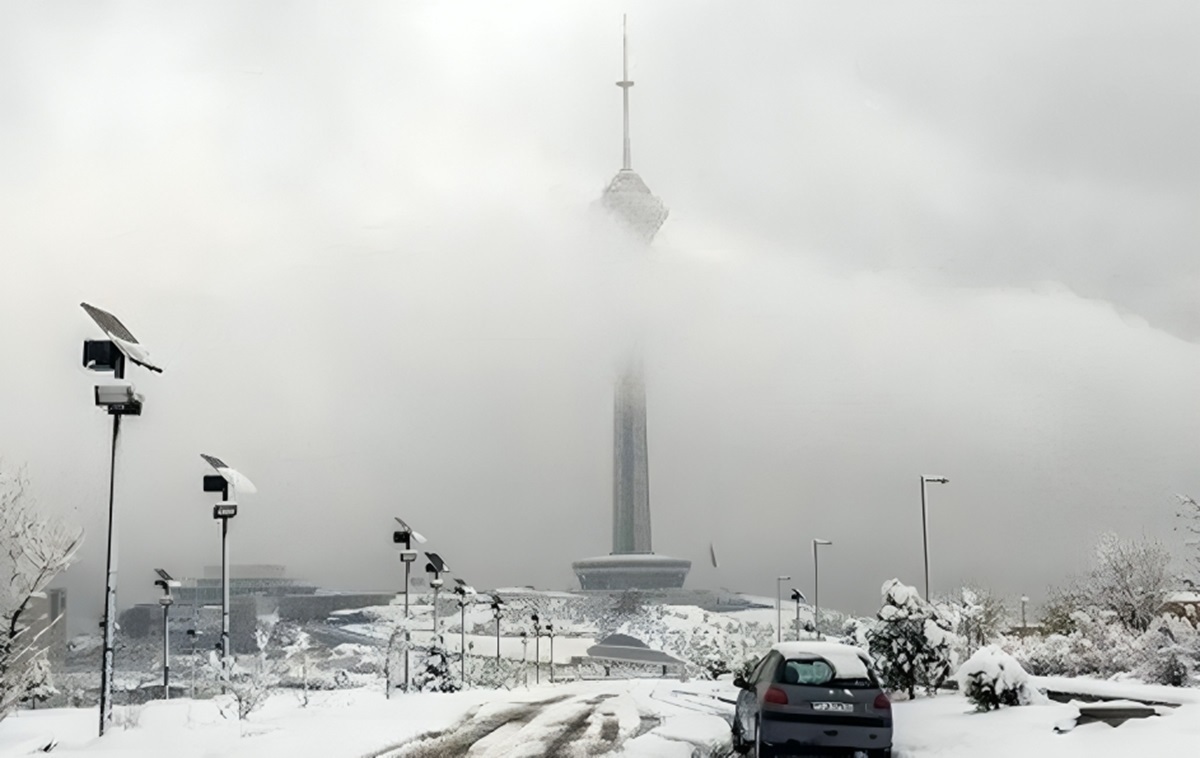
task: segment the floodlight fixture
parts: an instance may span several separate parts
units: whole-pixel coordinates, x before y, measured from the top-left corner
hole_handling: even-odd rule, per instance
[[[922,479],[926,482],[939,483],[944,484],[949,483],[950,480],[946,477],[942,476],[923,476]]]
[[[141,415],[143,399],[124,378],[126,360],[160,374],[163,369],[152,362],[146,349],[117,317],[108,311],[82,302],[82,308],[105,335],[106,340],[85,340],[83,347],[83,364],[86,369],[99,373],[112,373],[115,382],[95,386],[94,403],[113,417],[106,558],[106,589],[102,622],[103,631],[99,707],[99,735],[103,736],[112,719],[112,683],[115,654],[116,612],[116,542],[114,526],[115,520],[115,464],[121,418],[126,415]]]

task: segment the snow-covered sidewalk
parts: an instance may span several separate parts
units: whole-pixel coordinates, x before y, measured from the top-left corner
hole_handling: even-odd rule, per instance
[[[987,713],[975,713],[967,700],[957,694],[894,704],[895,734],[895,758],[1125,758],[1132,755],[1161,756],[1193,756],[1200,750],[1200,705],[1188,705],[1168,710],[1164,716],[1141,720],[1131,720],[1116,729],[1104,723],[1087,724],[1065,733],[1055,733],[1055,725],[1071,722],[1078,713],[1077,707],[1067,704],[1051,704],[1007,708]]]

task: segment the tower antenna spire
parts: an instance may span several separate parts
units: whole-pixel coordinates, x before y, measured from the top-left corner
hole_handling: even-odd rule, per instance
[[[623,170],[632,170],[631,158],[629,89],[635,83],[629,79],[628,66],[628,51],[627,16],[623,15],[622,31],[623,35],[623,79],[615,84],[623,90]]]

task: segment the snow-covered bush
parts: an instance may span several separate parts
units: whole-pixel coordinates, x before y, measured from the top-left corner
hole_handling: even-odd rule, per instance
[[[895,692],[906,692],[911,699],[919,686],[932,693],[949,678],[952,666],[952,650],[956,637],[951,630],[951,622],[921,597],[915,588],[893,579],[884,583],[882,589],[883,603],[875,624],[867,634],[869,649],[881,676],[885,687]]]
[[[451,657],[444,644],[443,638],[439,635],[426,650],[424,659],[418,668],[413,679],[413,685],[417,691],[426,692],[454,692],[461,689],[461,684],[455,675],[455,668],[451,663]]]
[[[1013,706],[1030,704],[1037,699],[1037,692],[1030,686],[1027,674],[1013,657],[996,646],[990,645],[977,650],[959,669],[956,676],[960,691],[980,711],[997,710],[1001,705]]]

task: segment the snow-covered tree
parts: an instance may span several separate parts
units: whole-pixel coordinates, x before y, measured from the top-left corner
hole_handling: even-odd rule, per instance
[[[962,645],[960,659],[967,659],[974,650],[993,641],[1004,631],[1004,627],[1008,620],[1008,610],[1002,599],[985,589],[976,587],[964,586],[954,595],[945,598],[937,603],[938,611],[949,620]]]
[[[441,635],[438,635],[425,652],[425,656],[413,679],[413,685],[417,691],[426,692],[454,692],[461,689],[461,685],[456,676],[456,667],[451,664],[451,655],[447,650]]]
[[[4,718],[28,695],[48,683],[48,667],[45,661],[46,650],[37,639],[51,627],[44,625],[35,633],[33,623],[39,619],[32,618],[35,600],[45,597],[44,591],[51,581],[71,563],[82,541],[82,532],[40,515],[28,493],[28,484],[22,473],[11,474],[0,468],[0,719]]]
[[[1151,540],[1124,541],[1111,534],[1105,534],[1096,547],[1094,567],[1088,575],[1086,584],[1091,604],[1114,612],[1119,622],[1131,631],[1145,632],[1158,614],[1171,581],[1169,571],[1170,555],[1159,542]]]
[[[1013,657],[996,646],[986,646],[975,652],[959,669],[956,676],[960,691],[980,711],[994,710],[1003,705],[1014,706],[1031,704],[1038,699],[1038,694],[1030,684],[1027,674]]]
[[[916,589],[892,578],[882,586],[883,603],[875,624],[867,634],[869,649],[886,687],[892,691],[906,692],[911,699],[919,686],[932,693],[950,677],[952,663],[952,649],[955,639],[949,620],[920,596]]]

